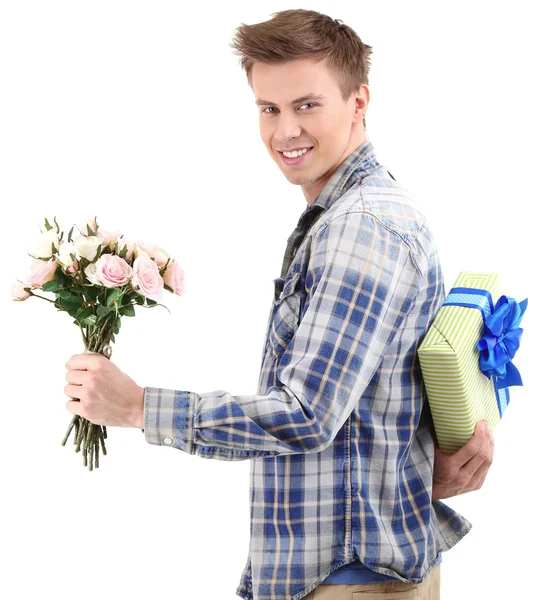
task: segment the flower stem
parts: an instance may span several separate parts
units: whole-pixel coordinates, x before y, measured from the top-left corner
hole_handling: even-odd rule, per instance
[[[86,335],[81,324],[79,322],[79,325],[83,339],[85,348],[85,350],[88,349],[88,339]]]
[[[90,453],[89,470],[91,471],[93,470],[94,450],[95,446],[94,442],[95,432],[93,427],[92,430],[90,445],[89,450],[90,448]]]
[[[99,440],[101,444],[102,452],[103,455],[107,455],[107,452],[105,446],[104,440],[104,436],[102,428],[105,429],[105,426],[103,426],[99,428],[98,432],[99,436]]]
[[[78,437],[76,439],[76,446],[75,451],[78,452],[80,451],[80,447],[83,440],[86,434],[86,428],[88,421],[85,419],[81,418],[80,421],[81,421],[81,425]]]
[[[95,455],[95,467],[99,469],[99,436],[100,438],[99,433],[101,430],[101,426],[98,426],[96,434],[94,443],[95,449],[94,451]]]
[[[34,292],[30,291],[30,295],[33,296],[43,299],[50,302],[54,304],[56,302],[50,299],[39,295],[40,294],[35,294]]]
[[[75,424],[79,417],[79,415],[74,415],[71,421],[67,431],[61,443],[62,446],[66,446],[65,445],[70,434]]]

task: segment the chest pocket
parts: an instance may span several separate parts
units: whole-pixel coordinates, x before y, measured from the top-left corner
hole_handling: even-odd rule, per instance
[[[287,279],[280,278],[274,279],[275,289],[275,296],[273,310],[273,314],[270,325],[268,340],[269,348],[275,358],[283,353],[293,336],[298,327],[300,320],[302,295],[300,273],[292,273]]]

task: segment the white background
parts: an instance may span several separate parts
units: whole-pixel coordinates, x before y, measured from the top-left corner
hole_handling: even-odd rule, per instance
[[[538,187],[540,119],[538,30],[532,2],[237,2],[217,3],[73,1],[0,2],[0,195],[3,211],[5,301],[2,305],[3,428],[0,436],[3,568],[0,595],[18,600],[53,595],[57,600],[101,598],[216,598],[233,600],[247,556],[249,537],[249,462],[208,461],[171,448],[148,445],[140,429],[109,428],[108,453],[92,473],[82,466],[82,455],[60,444],[72,415],[65,409],[65,361],[83,349],[79,331],[68,315],[35,298],[23,304],[9,301],[10,282],[28,274],[27,245],[45,218],[56,216],[62,229],[96,214],[102,227],[163,245],[186,270],[185,296],[164,295],[165,308],[137,309],[137,319],[125,318],[111,359],[139,384],[200,392],[222,389],[238,394],[255,393],[265,325],[272,296],[272,279],[279,276],[285,243],[306,205],[301,189],[287,182],[259,139],[257,106],[230,43],[236,26],[268,20],[275,11],[300,7],[321,11],[350,25],[373,50],[367,132],[378,158],[411,193],[428,218],[438,242],[448,290],[461,270],[498,271],[507,296],[529,299],[521,348],[515,360],[525,385],[514,389],[511,404],[495,432],[495,460],[482,490],[445,501],[473,523],[473,531],[442,558],[442,600],[525,597],[538,576],[539,502],[539,394],[536,379],[539,279]]]

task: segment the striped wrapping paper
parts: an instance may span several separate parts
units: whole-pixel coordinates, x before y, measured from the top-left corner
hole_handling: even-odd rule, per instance
[[[483,335],[484,327],[483,315],[479,309],[461,306],[450,306],[443,304],[437,312],[433,322],[417,351],[439,446],[445,454],[455,453],[469,441],[479,420],[487,419],[492,432],[500,419],[510,399],[510,387],[496,391],[492,378],[488,378],[480,369],[477,344]],[[490,292],[494,305],[501,294],[498,273],[461,272],[445,301],[466,302],[468,294],[461,295],[453,292],[454,288],[474,288]]]

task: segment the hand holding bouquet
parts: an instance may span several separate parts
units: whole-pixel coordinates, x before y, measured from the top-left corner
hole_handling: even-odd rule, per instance
[[[130,242],[117,232],[100,231],[95,217],[78,227],[79,233],[73,237],[74,225],[65,239],[54,217],[55,228],[45,219],[45,232],[40,231],[28,254],[33,258],[30,273],[25,280],[15,282],[12,287],[12,300],[22,301],[34,296],[53,303],[57,309],[68,313],[80,329],[86,353],[100,354],[110,358],[112,351],[111,344],[121,328],[121,316],[135,316],[134,306],[157,307],[164,288],[178,296],[184,293],[184,272],[178,263],[169,257],[162,247],[140,241]],[[74,444],[76,453],[83,447],[84,466],[87,466],[87,454],[90,454],[89,470],[99,467],[99,450],[106,454],[105,441],[107,437],[107,428],[75,414],[62,441],[64,446],[71,432],[75,428]],[[52,300],[36,293],[35,289],[55,293],[56,299]]]

